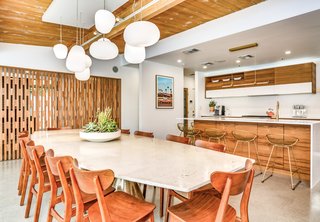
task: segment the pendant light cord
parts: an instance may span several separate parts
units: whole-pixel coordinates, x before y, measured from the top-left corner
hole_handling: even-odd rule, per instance
[[[60,43],[62,43],[62,30],[61,19],[60,22]]]
[[[76,5],[76,24],[77,22],[76,31],[76,45],[78,45],[78,0],[77,0]]]
[[[135,7],[136,1],[134,0],[132,7],[132,13],[136,12],[135,11]],[[134,23],[136,20],[136,14],[134,14]]]

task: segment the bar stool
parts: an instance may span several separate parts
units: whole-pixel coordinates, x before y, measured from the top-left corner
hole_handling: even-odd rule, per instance
[[[251,150],[250,143],[253,143],[255,148],[256,158],[257,161],[259,165],[260,173],[257,173],[255,176],[262,174],[261,164],[260,161],[257,146],[256,142],[257,134],[250,132],[242,130],[231,131],[233,136],[236,140],[236,145],[234,149],[233,154],[235,154],[237,148],[240,142],[245,143],[247,144],[248,150],[248,158],[251,158]]]
[[[193,122],[192,124],[191,122],[191,127],[186,126],[184,123],[178,123],[177,126],[180,132],[180,136],[182,136],[184,133],[184,136],[189,138],[191,139],[190,144],[194,145],[197,135],[198,136],[202,139],[201,133],[203,132],[199,129],[194,128]]]
[[[204,129],[204,134],[208,137],[208,141],[211,142],[211,140],[216,140],[220,145],[221,141],[222,139],[225,145],[225,149],[227,150],[227,145],[225,137],[227,133],[226,131],[214,128]]]
[[[269,135],[266,135],[268,141],[272,146],[271,152],[269,156],[267,164],[263,174],[262,181],[261,180],[262,183],[268,179],[273,175],[273,172],[275,163],[273,160],[272,167],[272,171],[270,175],[266,178],[265,177],[266,173],[268,170],[269,164],[273,154],[274,148],[286,148],[288,153],[289,167],[290,171],[291,185],[291,189],[294,190],[301,183],[301,179],[298,166],[293,152],[293,146],[297,144],[299,140],[298,138],[281,134],[279,135],[271,134],[267,134]],[[295,184],[293,182],[293,176],[294,172],[298,174],[299,181]],[[295,171],[292,171],[291,158],[291,153],[296,169]]]

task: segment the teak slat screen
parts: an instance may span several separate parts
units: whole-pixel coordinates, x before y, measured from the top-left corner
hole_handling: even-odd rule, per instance
[[[117,79],[98,77],[92,77],[87,81],[83,82],[75,79],[74,75],[65,73],[53,72],[20,68],[0,66],[1,76],[0,80],[1,94],[1,117],[0,132],[1,138],[0,161],[21,158],[21,153],[17,137],[18,133],[23,130],[27,130],[31,133],[37,130],[43,130],[49,127],[59,127],[70,126],[73,128],[80,128],[94,117],[98,109],[102,110],[108,106],[113,108],[113,115],[120,128],[121,98],[121,80]]]

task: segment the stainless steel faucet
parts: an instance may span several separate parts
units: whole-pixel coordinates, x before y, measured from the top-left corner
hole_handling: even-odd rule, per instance
[[[280,105],[279,101],[277,101],[276,108],[276,112],[275,116],[276,120],[279,120],[279,111]]]

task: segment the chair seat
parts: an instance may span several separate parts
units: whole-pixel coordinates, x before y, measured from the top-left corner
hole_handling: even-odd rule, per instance
[[[155,205],[136,198],[126,193],[118,191],[108,195],[104,197],[111,219],[111,221],[120,222],[131,222],[140,220],[149,214],[152,213],[155,208]],[[88,211],[89,218],[91,222],[98,222],[102,221],[99,207],[98,202],[90,207]]]
[[[173,206],[168,209],[170,216],[170,222],[180,221],[191,222],[201,221],[202,222],[210,222],[215,221],[216,216],[221,200],[214,195],[212,195],[207,192],[203,192],[194,196],[195,197],[191,199],[174,206]],[[223,221],[236,221],[236,212],[234,208],[229,205],[227,205],[225,216]]]

